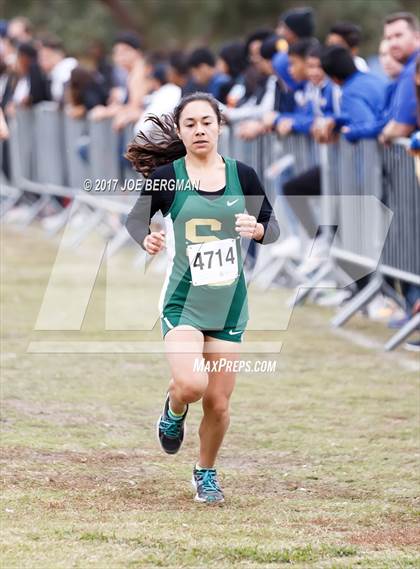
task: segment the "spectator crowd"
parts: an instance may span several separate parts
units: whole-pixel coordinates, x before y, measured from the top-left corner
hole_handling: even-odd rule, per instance
[[[148,112],[160,114],[171,111],[183,95],[199,90],[211,93],[223,104],[227,121],[242,121],[241,136],[250,138],[274,129],[283,137],[293,131],[309,133],[323,142],[340,130],[351,142],[363,138],[379,138],[384,142],[409,135],[418,128],[418,109],[416,105],[416,87],[420,85],[417,70],[420,46],[419,23],[415,15],[404,12],[389,15],[385,20],[383,38],[378,49],[383,75],[371,72],[367,63],[358,53],[362,37],[361,27],[351,22],[339,22],[331,26],[323,45],[315,36],[315,18],[311,8],[300,8],[282,14],[275,29],[257,29],[243,40],[226,43],[217,53],[204,46],[190,52],[176,51],[167,53],[147,51],[138,35],[130,31],[116,34],[110,58],[100,41],[93,41],[84,55],[77,58],[68,55],[62,42],[55,36],[37,36],[28,20],[22,17],[0,22],[0,105],[5,115],[12,115],[17,106],[29,106],[48,99],[59,102],[71,116],[78,118],[88,113],[95,120],[112,117],[115,129],[121,129],[132,122],[141,129]]]
[[[373,67],[358,54],[363,32],[358,24],[346,21],[333,23],[323,41],[316,37],[315,14],[311,8],[296,8],[281,14],[275,27],[255,30],[244,38],[226,43],[217,52],[205,46],[188,51],[179,50],[169,52],[148,50],[139,35],[130,30],[116,34],[110,54],[100,41],[92,41],[85,53],[77,58],[69,55],[59,37],[38,35],[26,17],[0,22],[0,140],[8,138],[8,122],[18,107],[27,107],[43,101],[55,101],[73,118],[88,117],[95,122],[110,117],[114,130],[119,131],[132,124],[135,132],[149,128],[148,114],[170,113],[183,95],[196,91],[209,92],[220,101],[227,123],[237,125],[237,135],[248,141],[269,132],[276,132],[281,138],[294,133],[303,133],[322,143],[334,142],[340,134],[352,143],[365,139],[377,139],[384,145],[397,139],[412,137],[412,152],[418,152],[420,120],[420,29],[418,20],[413,13],[401,12],[388,15],[383,23],[383,32],[377,54],[380,66]],[[312,237],[316,232],[317,224],[309,208],[297,206],[294,197],[321,194],[319,166],[307,171],[286,181],[281,190],[302,228]],[[285,255],[301,245],[297,233],[279,244]],[[420,300],[419,288],[413,287],[406,292],[410,312]],[[327,245],[320,235],[316,245],[320,250]],[[303,273],[313,270],[312,266],[300,268]],[[7,161],[3,159],[3,167],[7,175]]]

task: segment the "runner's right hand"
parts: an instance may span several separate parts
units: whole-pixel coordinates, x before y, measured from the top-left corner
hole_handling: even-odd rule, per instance
[[[165,247],[165,232],[166,231],[162,230],[158,232],[152,232],[146,236],[143,242],[143,246],[150,255],[154,255],[158,253],[161,249]]]

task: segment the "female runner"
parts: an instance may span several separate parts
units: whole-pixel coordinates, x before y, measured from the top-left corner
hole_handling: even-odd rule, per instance
[[[151,256],[167,246],[170,261],[159,303],[162,332],[171,373],[171,378],[162,413],[157,421],[157,434],[162,449],[169,454],[177,453],[184,439],[185,421],[189,404],[202,400],[203,416],[199,430],[200,448],[198,461],[193,469],[192,482],[196,491],[195,500],[208,503],[223,502],[224,496],[217,477],[215,461],[229,424],[229,402],[235,382],[234,362],[239,359],[240,342],[248,320],[247,293],[241,253],[240,236],[265,244],[276,241],[279,236],[278,224],[255,171],[243,163],[218,154],[217,146],[222,120],[217,100],[208,94],[197,92],[182,99],[172,115],[151,116],[154,130],[140,133],[128,147],[127,156],[136,170],[147,178],[137,201],[127,219],[126,226],[130,234]],[[159,209],[163,213],[166,231],[150,232],[150,220]],[[222,358],[225,365],[217,364]]]

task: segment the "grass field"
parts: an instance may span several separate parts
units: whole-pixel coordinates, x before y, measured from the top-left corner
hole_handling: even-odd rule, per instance
[[[420,566],[418,513],[419,389],[416,356],[400,351],[389,354],[351,342],[346,335],[328,329],[328,310],[313,306],[295,309],[287,331],[269,334],[284,343],[275,374],[240,374],[232,400],[232,421],[217,465],[227,501],[221,508],[195,504],[189,478],[196,457],[200,404],[191,407],[186,444],[175,458],[163,454],[156,443],[154,428],[169,378],[167,364],[162,354],[36,354],[26,351],[31,340],[138,340],[143,333],[103,331],[103,276],[101,272],[81,332],[42,332],[33,330],[57,248],[57,241],[48,242],[36,226],[24,234],[8,229],[3,231],[2,285],[2,567],[23,569],[177,567],[221,567],[412,568]],[[380,342],[390,335],[384,326],[357,317],[346,327],[358,336]],[[263,314],[285,304],[286,292],[274,290],[253,301]],[[130,267],[134,251],[128,248],[121,253],[121,266]],[[147,286],[138,292],[149,306],[152,293]],[[253,332],[252,339],[263,339],[262,332]],[[154,339],[161,337],[156,327]]]

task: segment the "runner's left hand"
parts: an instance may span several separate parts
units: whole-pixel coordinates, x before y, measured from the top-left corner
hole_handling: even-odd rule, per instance
[[[238,213],[240,214],[235,214],[236,220],[236,224],[235,229],[241,237],[245,237],[250,239],[255,238],[259,239],[262,236],[255,233],[259,233],[259,226],[262,224],[258,224],[255,216],[243,213]]]

